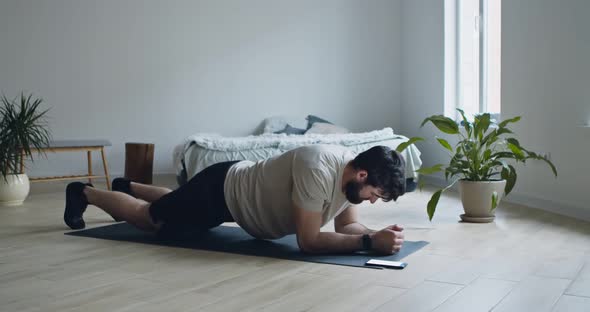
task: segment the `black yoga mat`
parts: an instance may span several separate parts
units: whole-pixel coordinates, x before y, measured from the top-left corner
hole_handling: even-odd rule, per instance
[[[289,235],[276,240],[259,240],[252,237],[239,227],[221,226],[212,229],[193,238],[179,240],[163,239],[153,234],[144,232],[125,222],[111,225],[65,233],[68,235],[151,244],[234,253],[239,254],[270,257],[301,261],[360,267],[376,268],[372,266],[365,266],[366,262],[371,259],[398,261],[428,244],[426,241],[405,241],[401,250],[396,254],[388,256],[373,255],[369,253],[337,254],[306,254],[301,252],[298,247],[295,235]]]

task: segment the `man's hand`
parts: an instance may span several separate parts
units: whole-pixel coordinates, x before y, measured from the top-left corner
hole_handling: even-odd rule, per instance
[[[403,245],[404,237],[403,230],[403,226],[399,225],[391,225],[373,234],[372,235],[372,249],[380,253],[385,254],[392,254],[399,251]]]
[[[397,231],[402,232],[404,229],[403,225],[393,224],[395,225],[391,225],[384,228],[385,229],[390,229],[394,231]]]

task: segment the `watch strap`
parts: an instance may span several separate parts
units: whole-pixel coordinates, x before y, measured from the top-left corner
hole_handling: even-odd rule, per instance
[[[362,248],[367,251],[372,249],[372,240],[370,235],[369,234],[366,234],[362,235]]]

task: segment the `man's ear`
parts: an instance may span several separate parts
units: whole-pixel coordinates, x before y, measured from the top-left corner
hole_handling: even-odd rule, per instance
[[[356,175],[357,181],[362,183],[366,182],[366,180],[368,176],[368,172],[365,170],[361,170],[363,169],[356,171]]]

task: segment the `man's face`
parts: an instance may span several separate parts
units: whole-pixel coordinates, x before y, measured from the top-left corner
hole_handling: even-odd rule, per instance
[[[348,201],[353,204],[359,204],[366,200],[370,200],[372,204],[381,197],[381,193],[379,189],[367,184],[353,180],[350,181],[345,184],[345,195]]]

